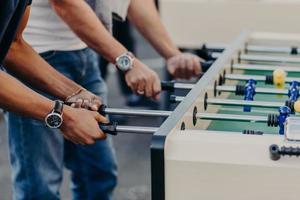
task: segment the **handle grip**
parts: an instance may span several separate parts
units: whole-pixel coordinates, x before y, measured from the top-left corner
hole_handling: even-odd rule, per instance
[[[284,146],[280,147],[278,145],[274,144],[272,144],[269,148],[270,156],[271,160],[276,161],[280,159],[282,155],[283,156],[294,156],[299,157],[300,155],[300,147],[288,147]]]
[[[117,135],[117,124],[118,126],[117,122],[113,122],[105,124],[103,123],[99,123],[99,126],[102,131],[106,134],[115,135]]]
[[[102,131],[106,134],[115,135],[117,135],[117,124],[118,126],[117,122],[113,122],[109,123],[99,123],[99,126]],[[99,107],[98,111],[101,115],[105,115],[105,110],[107,107],[107,106],[103,104]],[[68,103],[64,103],[67,105],[71,105],[71,103],[67,102]]]
[[[173,92],[174,92],[175,89],[174,84],[175,86],[175,81],[161,81],[161,86],[162,90]]]

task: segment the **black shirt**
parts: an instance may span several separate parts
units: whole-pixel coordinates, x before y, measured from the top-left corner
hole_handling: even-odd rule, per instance
[[[0,11],[0,65],[1,65],[3,61],[15,36],[17,29],[27,6],[27,5],[31,4],[31,0],[4,0],[1,2]]]

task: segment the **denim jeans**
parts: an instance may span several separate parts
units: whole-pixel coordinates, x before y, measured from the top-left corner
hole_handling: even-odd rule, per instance
[[[9,138],[10,158],[12,170],[13,188],[13,198],[16,200],[55,200],[60,199],[59,190],[62,182],[63,174],[63,168],[65,167],[71,171],[71,185],[72,195],[74,200],[111,200],[113,189],[115,188],[117,180],[117,170],[115,158],[115,153],[112,146],[111,137],[103,141],[97,141],[94,145],[88,146],[84,146],[76,145],[64,139],[60,131],[47,128],[44,123],[31,118],[23,117],[13,113],[9,113],[8,119],[9,127]],[[44,59],[57,70],[69,78],[75,81],[83,87],[100,96],[105,102],[107,90],[106,86],[102,79],[98,65],[97,55],[91,49],[85,49],[76,51],[52,51],[41,54]],[[55,100],[55,98],[40,92],[43,95]]]

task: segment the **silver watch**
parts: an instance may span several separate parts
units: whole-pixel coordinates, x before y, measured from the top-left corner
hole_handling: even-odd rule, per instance
[[[47,127],[54,129],[60,128],[63,122],[63,116],[62,118],[63,112],[63,102],[58,100],[56,100],[55,103],[55,105],[53,109],[45,118],[45,123]]]
[[[125,52],[127,53],[124,53],[116,58],[116,64],[117,68],[124,72],[126,72],[132,68],[133,67],[134,59],[135,59],[134,55],[130,52]]]

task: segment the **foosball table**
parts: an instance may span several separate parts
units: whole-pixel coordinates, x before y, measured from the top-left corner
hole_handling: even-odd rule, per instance
[[[298,200],[300,195],[300,158],[300,119],[297,115],[300,110],[299,92],[300,80],[300,35],[251,32],[245,31],[230,45],[226,47],[213,47],[208,44],[205,48],[211,60],[207,70],[195,83],[173,82],[162,82],[163,89],[172,91],[176,90],[189,90],[188,94],[184,96],[171,96],[170,102],[179,103],[174,111],[152,110],[131,110],[101,107],[102,114],[116,114],[165,117],[166,119],[159,128],[153,127],[133,127],[115,125],[107,131],[120,132],[148,133],[153,134],[151,152],[152,200],[159,200],[221,200],[251,200],[255,199],[262,200],[270,199],[275,200]]]

